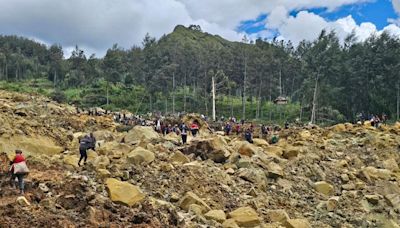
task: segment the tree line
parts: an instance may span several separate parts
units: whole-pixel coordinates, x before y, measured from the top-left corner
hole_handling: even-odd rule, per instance
[[[393,119],[399,119],[400,85],[400,39],[385,33],[374,35],[362,42],[358,42],[354,34],[349,35],[344,41],[340,41],[335,33],[323,31],[315,41],[302,41],[296,47],[289,41],[268,40],[258,39],[250,42],[245,36],[241,42],[231,42],[219,37],[202,32],[200,26],[188,26],[177,26],[173,32],[158,39],[145,35],[141,46],[124,49],[115,44],[108,50],[102,59],[93,55],[88,56],[77,45],[68,58],[64,58],[64,52],[60,45],[47,46],[22,37],[12,36],[0,36],[0,79],[13,82],[43,79],[50,81],[55,94],[67,101],[82,106],[99,106],[112,109],[128,109],[133,112],[143,113],[153,111],[174,112],[198,112],[208,115],[212,114],[212,80],[217,100],[217,115],[233,115],[240,118],[251,119],[271,119],[271,115],[283,114],[285,118],[299,118],[314,122],[354,121],[358,113],[371,114],[379,114],[384,113]],[[272,103],[277,97],[286,97],[289,101],[289,105],[278,107]]]

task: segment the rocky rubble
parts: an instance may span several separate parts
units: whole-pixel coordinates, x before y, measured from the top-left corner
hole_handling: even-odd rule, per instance
[[[329,128],[309,127],[284,130],[279,133],[280,141],[272,146],[265,139],[255,139],[253,144],[249,144],[239,137],[211,134],[202,122],[201,135],[196,138],[189,137],[188,145],[180,145],[178,136],[172,134],[164,137],[154,132],[151,127],[136,127],[125,133],[120,133],[110,117],[95,117],[75,114],[73,107],[58,104],[44,98],[12,93],[0,92],[0,127],[0,148],[8,153],[17,148],[22,148],[27,155],[31,172],[27,179],[27,192],[24,198],[20,198],[7,185],[5,176],[0,179],[0,227],[26,226],[63,227],[75,226],[98,227],[281,227],[289,228],[322,227],[399,227],[400,211],[400,174],[398,165],[400,161],[400,123],[375,129],[367,125],[340,124]],[[82,168],[77,166],[78,153],[77,146],[78,137],[94,130],[98,143],[97,151],[90,151],[88,164]],[[193,115],[184,118],[188,121],[197,117]]]

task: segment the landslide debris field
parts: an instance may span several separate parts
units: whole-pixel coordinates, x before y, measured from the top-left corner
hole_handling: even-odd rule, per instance
[[[362,126],[341,124],[328,128],[311,127],[307,128],[293,128],[279,132],[280,141],[272,146],[265,139],[256,139],[252,145],[235,136],[223,136],[218,132],[211,134],[202,127],[200,137],[190,138],[186,146],[180,145],[180,137],[173,134],[164,137],[154,132],[151,127],[136,126],[128,132],[119,132],[111,116],[94,117],[76,113],[73,107],[56,103],[42,97],[0,91],[0,149],[11,156],[16,148],[22,149],[27,159],[31,172],[27,178],[25,200],[18,199],[17,191],[9,187],[6,175],[0,176],[0,227],[286,227],[290,228],[319,227],[399,227],[400,215],[400,179],[399,164],[400,123],[375,129],[368,125]],[[88,165],[78,168],[78,137],[93,131],[99,144],[96,151],[89,151]],[[188,116],[185,120],[190,121],[196,116]]]

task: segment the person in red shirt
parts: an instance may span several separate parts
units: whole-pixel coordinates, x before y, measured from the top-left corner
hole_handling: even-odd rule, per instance
[[[18,184],[20,192],[20,194],[24,194],[24,179],[25,173],[14,173],[14,165],[20,163],[24,162],[26,161],[23,155],[21,150],[17,149],[15,152],[16,154],[15,158],[11,162],[11,184],[14,188],[15,184],[15,178],[19,179],[18,180]]]
[[[197,121],[194,121],[191,126],[191,130],[193,137],[197,137],[196,136],[199,130],[199,127]]]

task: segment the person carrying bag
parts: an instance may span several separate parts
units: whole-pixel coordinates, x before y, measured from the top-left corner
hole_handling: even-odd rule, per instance
[[[15,152],[16,154],[15,158],[11,162],[10,173],[11,171],[11,184],[14,188],[15,184],[15,178],[19,179],[18,180],[18,185],[20,192],[20,194],[24,194],[24,176],[28,174],[29,170],[27,166],[26,161],[23,155],[21,150],[17,149]]]

